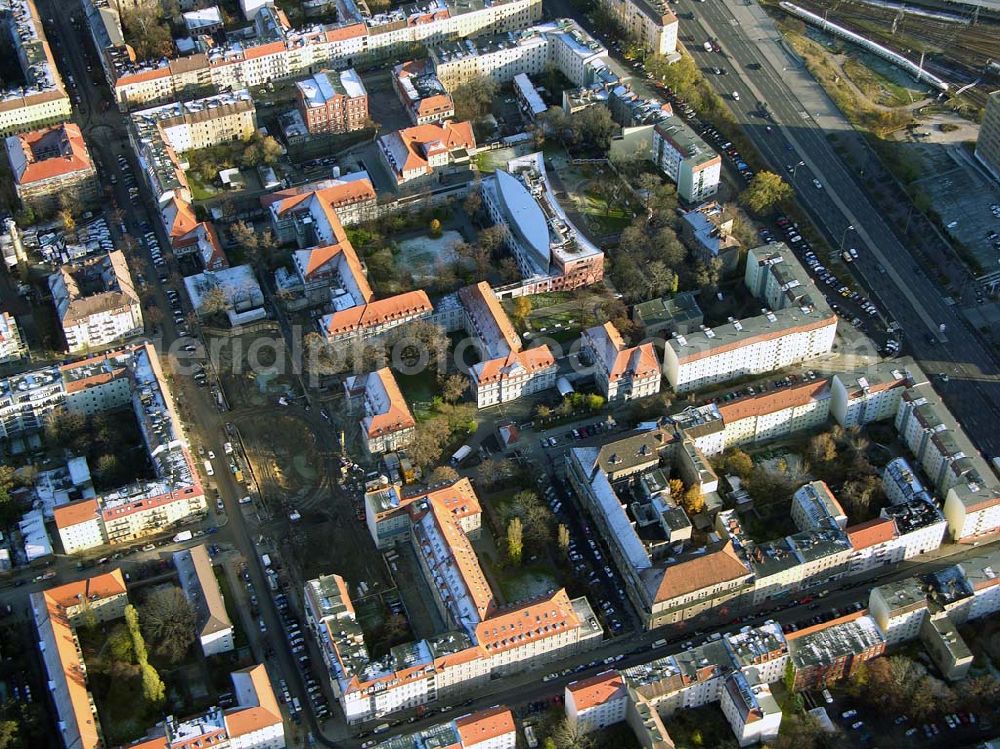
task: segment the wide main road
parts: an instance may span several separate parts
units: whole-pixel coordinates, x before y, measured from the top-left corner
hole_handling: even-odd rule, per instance
[[[682,21],[682,37],[701,68],[724,67],[729,75],[708,75],[773,170],[786,176],[786,166],[797,166],[794,182],[800,201],[835,247],[857,247],[861,256],[853,269],[885,311],[902,326],[911,352],[929,374],[947,372],[952,382],[939,388],[950,409],[988,457],[1000,454],[1000,441],[994,425],[1000,416],[1000,382],[996,357],[968,325],[956,307],[945,303],[945,293],[929,277],[887,224],[829,143],[828,135],[835,131],[842,137],[859,137],[810,75],[786,50],[772,22],[759,7],[718,1],[698,2],[682,0],[681,17],[687,5],[695,17]],[[766,102],[775,124],[769,132],[760,116],[760,102]],[[716,39],[723,53],[706,53],[701,45],[709,38]],[[822,187],[814,187],[812,179],[818,179]]]

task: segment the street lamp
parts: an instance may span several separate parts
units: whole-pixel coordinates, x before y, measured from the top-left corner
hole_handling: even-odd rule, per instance
[[[845,229],[842,236],[840,243],[840,251],[843,252],[844,248],[844,244],[846,239],[847,233],[854,230],[854,225],[848,225]]]

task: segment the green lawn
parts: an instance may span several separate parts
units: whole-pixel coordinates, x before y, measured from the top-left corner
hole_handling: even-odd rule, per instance
[[[436,372],[430,367],[418,373],[410,375],[395,373],[400,389],[415,416],[419,420],[428,418],[432,415],[430,411],[430,405],[434,398],[439,395]]]
[[[524,564],[518,567],[508,566],[493,566],[493,573],[500,587],[505,601],[509,604],[539,596],[550,590],[560,588],[558,580],[552,573],[552,568],[548,564],[540,563]]]
[[[218,195],[221,191],[213,186],[203,183],[192,170],[186,173],[191,190],[192,198],[196,201],[208,200]]]
[[[668,733],[677,749],[736,749],[738,744],[731,731],[730,727],[717,703],[697,708],[680,710],[664,722]]]

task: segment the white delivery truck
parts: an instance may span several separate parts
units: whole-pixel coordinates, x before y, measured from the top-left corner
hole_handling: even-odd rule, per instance
[[[471,454],[472,450],[471,446],[467,445],[462,445],[453,455],[450,460],[451,464],[455,466],[459,465],[463,460]]]
[[[214,476],[214,469],[211,463],[207,458],[203,462],[205,472],[209,477]]]
[[[173,542],[178,543],[191,540],[193,537],[193,532],[190,530],[186,530],[176,534],[173,538]]]

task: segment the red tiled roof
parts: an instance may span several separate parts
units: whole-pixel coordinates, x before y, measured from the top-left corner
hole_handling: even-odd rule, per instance
[[[375,378],[380,382],[389,402],[385,411],[372,415],[368,419],[367,433],[369,437],[377,436],[410,428],[415,426],[415,421],[403,395],[391,370],[386,367],[369,373],[368,378]]]
[[[857,550],[863,549],[890,541],[896,536],[896,530],[895,521],[891,518],[878,518],[846,528],[846,532],[853,548]]]
[[[749,571],[741,559],[737,556],[731,540],[719,549],[666,567],[653,592],[654,603],[672,600],[677,597],[719,584],[740,579],[749,576]]]
[[[336,312],[330,316],[326,324],[327,335],[336,336],[357,329],[380,325],[395,320],[402,320],[434,310],[427,293],[422,290],[415,290]]]
[[[720,405],[719,411],[725,423],[730,424],[745,418],[778,412],[790,408],[805,405],[814,400],[818,400],[828,388],[828,379],[818,379],[793,385],[766,393],[750,396]]]
[[[500,707],[496,707],[458,718],[455,722],[463,747],[469,749],[481,743],[493,740],[499,737],[514,733],[516,729],[512,713],[508,708]]]
[[[614,700],[624,698],[626,691],[624,680],[617,671],[609,670],[589,678],[573,682],[566,686],[566,690],[571,696],[578,713]]]
[[[8,148],[15,143],[20,148],[23,159],[23,171],[13,174],[18,184],[24,185],[43,181],[75,172],[90,170],[92,165],[80,128],[74,123],[64,123],[59,125],[14,136],[8,139]]]

